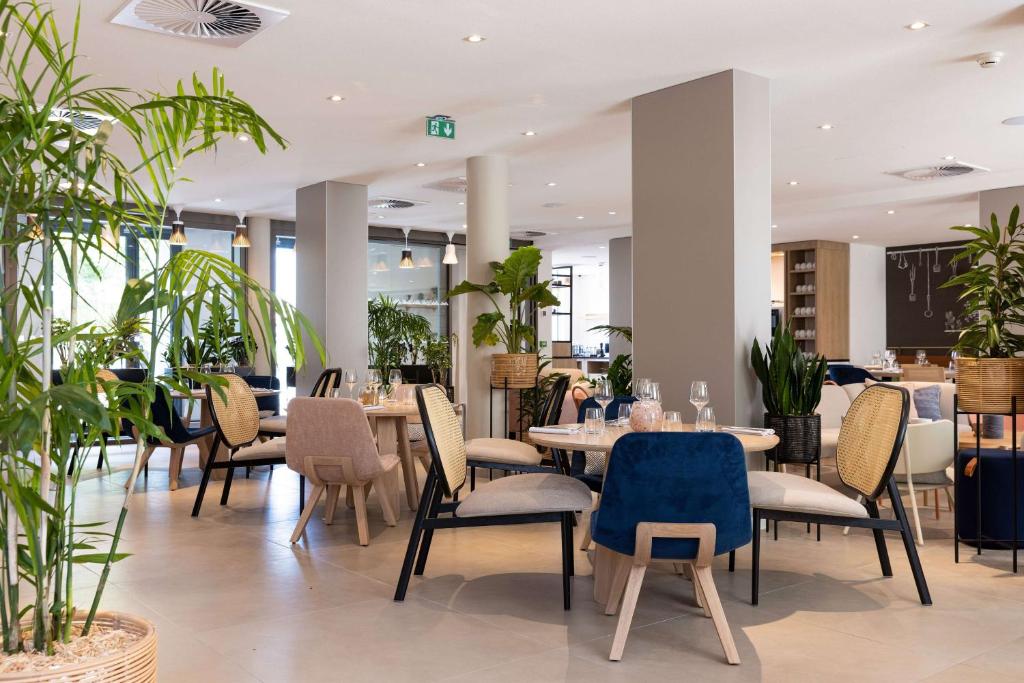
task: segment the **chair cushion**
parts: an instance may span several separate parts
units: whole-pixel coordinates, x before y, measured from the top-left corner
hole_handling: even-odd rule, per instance
[[[927,485],[950,486],[954,484],[953,480],[948,476],[946,470],[924,473],[920,474],[912,473],[913,481],[915,485]],[[906,476],[905,472],[894,472],[893,477],[899,483],[906,484]]]
[[[286,434],[287,416],[285,415],[275,415],[277,416],[265,417],[260,420],[260,432],[266,432]]]
[[[940,420],[942,417],[940,406],[940,387],[936,384],[913,389],[913,402],[915,406],[918,417],[933,420]]]
[[[771,472],[753,471],[748,473],[748,483],[751,507],[758,508],[864,518],[869,516],[866,508],[855,500],[824,484],[812,479],[792,474]]]
[[[262,443],[257,443],[240,449],[233,454],[231,460],[236,461],[255,460],[277,458],[283,463],[285,459],[285,450],[286,440],[283,436],[279,438],[274,438]]]
[[[478,438],[469,440],[466,444],[467,459],[486,462],[528,465],[539,465],[543,456],[534,446],[518,440],[495,438]]]
[[[592,504],[592,494],[587,485],[571,477],[559,474],[532,473],[504,477],[477,487],[464,498],[454,512],[457,517],[471,517],[588,510]]]

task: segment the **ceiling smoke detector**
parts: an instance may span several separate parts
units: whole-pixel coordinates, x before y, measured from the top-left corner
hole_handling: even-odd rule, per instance
[[[981,68],[992,68],[998,65],[1004,56],[1004,53],[1000,51],[992,51],[978,54],[975,59]]]
[[[370,209],[408,209],[426,202],[407,200],[390,197],[378,197],[369,200],[368,205]]]
[[[110,22],[143,30],[226,46],[237,47],[288,16],[289,12],[239,0],[129,0],[113,18]]]
[[[989,172],[989,168],[957,160],[948,163],[922,168],[912,169],[895,174],[912,181],[923,181],[960,176],[976,172]]]

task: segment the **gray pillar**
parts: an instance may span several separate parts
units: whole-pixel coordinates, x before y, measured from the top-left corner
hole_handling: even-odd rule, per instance
[[[507,160],[504,156],[489,155],[472,157],[467,160],[467,276],[470,281],[478,283],[489,282],[492,277],[491,262],[504,260],[509,254],[509,226],[507,192],[508,176]],[[466,308],[469,328],[463,337],[466,350],[465,374],[467,385],[467,405],[466,428],[468,438],[487,437],[490,432],[489,421],[491,398],[489,375],[491,355],[502,349],[495,347],[474,347],[472,343],[471,328],[479,314],[493,310],[488,298],[481,294],[470,294]],[[495,411],[496,436],[503,436],[503,430],[500,426],[501,408]]]
[[[660,380],[666,409],[684,410],[689,422],[695,417],[687,399],[690,381],[701,379],[710,382],[711,403],[720,424],[761,424],[761,407],[757,382],[749,366],[749,349],[755,336],[764,342],[770,334],[770,265],[771,177],[769,84],[766,79],[740,71],[731,70],[634,98],[632,103],[633,267],[634,374]]]
[[[247,273],[264,288],[270,289],[272,281],[271,272],[271,253],[272,245],[270,223],[270,218],[251,217],[247,219],[247,232],[251,245],[248,249],[246,255]],[[255,373],[264,375],[272,373],[268,355],[266,339],[258,338],[257,343],[259,347],[254,364]],[[258,330],[258,326],[253,324],[254,331]]]
[[[609,324],[616,326],[633,326],[633,305],[632,301],[633,283],[632,258],[632,237],[609,239],[608,248],[609,297]],[[620,337],[612,335],[610,339],[610,356],[613,358],[620,354],[631,352],[631,344]]]
[[[368,247],[367,186],[327,181],[298,189],[296,195],[296,306],[309,318],[324,341],[329,367],[355,368],[359,373],[360,381],[364,380],[368,363],[367,336],[367,253]],[[308,394],[322,368],[315,358],[312,348],[307,344],[307,352],[311,361],[297,377],[297,394]]]

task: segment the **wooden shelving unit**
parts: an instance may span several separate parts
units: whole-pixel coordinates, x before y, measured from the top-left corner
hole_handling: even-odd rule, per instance
[[[785,253],[785,317],[794,332],[800,331],[808,336],[797,341],[805,351],[823,354],[830,360],[847,359],[849,355],[849,244],[826,241],[806,241],[773,245],[773,251]],[[814,314],[796,313],[797,308],[814,308]],[[814,287],[812,292],[798,292],[797,287]],[[798,269],[796,264],[813,263],[813,267]]]

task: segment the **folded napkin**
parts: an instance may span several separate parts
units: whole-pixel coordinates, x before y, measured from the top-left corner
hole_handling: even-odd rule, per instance
[[[761,436],[771,436],[775,435],[774,429],[768,428],[739,427],[737,426],[721,426],[719,429],[724,432],[736,434],[754,435]]]
[[[381,405],[368,405],[363,407],[365,411],[381,410],[385,408],[385,406]]]
[[[578,433],[581,429],[581,424],[570,424],[572,425],[567,425],[544,427],[530,427],[529,432],[533,433],[556,434],[560,434],[569,435]]]

